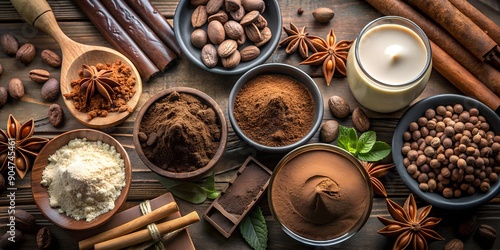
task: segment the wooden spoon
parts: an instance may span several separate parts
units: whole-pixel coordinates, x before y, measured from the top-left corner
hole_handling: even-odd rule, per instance
[[[38,29],[48,34],[55,39],[61,48],[62,52],[62,60],[60,80],[61,90],[62,94],[70,93],[72,89],[71,81],[79,78],[78,71],[82,69],[83,64],[91,65],[95,65],[99,63],[112,63],[118,60],[131,68],[137,80],[135,87],[136,92],[132,98],[128,101],[127,105],[135,110],[142,92],[142,81],[137,70],[130,60],[120,53],[112,49],[106,47],[85,45],[72,40],[65,35],[60,28],[57,22],[50,6],[45,0],[12,0],[11,2],[24,19]],[[89,127],[100,129],[111,127],[116,125],[122,122],[130,116],[131,112],[111,112],[105,117],[97,117],[88,121],[88,114],[75,109],[74,105],[72,100],[62,97],[68,109],[75,118],[85,125]]]

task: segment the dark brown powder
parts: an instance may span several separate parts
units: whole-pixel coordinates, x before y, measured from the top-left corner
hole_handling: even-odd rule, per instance
[[[241,89],[237,95],[234,107],[234,116],[238,125],[246,136],[255,141],[261,144],[272,147],[289,145],[301,139],[309,132],[313,124],[314,114],[315,108],[312,95],[304,85],[296,80],[286,75],[274,74],[257,76],[246,83]]]
[[[152,162],[163,169],[174,172],[189,172],[205,166],[215,154],[219,147],[221,135],[220,123],[213,109],[192,95],[184,93],[173,92],[166,97],[154,103],[146,112],[140,125],[140,129],[139,138],[146,157]]]
[[[266,182],[269,180],[270,176],[267,172],[254,163],[249,164],[228,188],[223,195],[219,198],[218,203],[228,212],[234,214],[241,215],[262,190]]]

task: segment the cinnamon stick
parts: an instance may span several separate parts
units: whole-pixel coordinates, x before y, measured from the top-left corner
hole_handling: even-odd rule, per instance
[[[142,230],[109,240],[94,245],[94,250],[120,249],[147,241],[152,238],[148,229],[144,229]],[[158,224],[157,225],[158,230],[161,234],[165,234],[187,226],[200,220],[198,213],[194,211],[186,215],[179,218]]]
[[[500,27],[494,22],[477,9],[466,0],[447,0],[450,2],[461,12],[466,16],[478,26],[491,38],[499,45],[500,43]]]
[[[500,98],[484,85],[468,71],[437,45],[431,41],[433,67],[463,93],[480,101],[498,113],[500,112]]]
[[[111,45],[128,58],[132,62],[139,72],[143,81],[147,81],[159,72],[159,70],[153,63],[144,53],[132,39],[104,7],[98,0],[74,0],[81,10]]]
[[[429,17],[438,23],[446,30],[479,60],[489,62],[493,58],[491,54],[496,55],[498,49],[496,42],[492,39],[479,27],[447,0],[435,0],[431,1],[413,0],[405,0],[419,9]],[[495,67],[497,65],[491,64]],[[500,67],[496,68],[500,70]]]
[[[485,63],[476,58],[450,35],[437,26],[432,22],[424,17],[407,4],[402,1],[396,0],[365,0],[384,15],[397,15],[407,18],[411,20],[421,27],[428,37],[432,41],[458,62],[497,95],[500,95],[500,72],[488,64]]]
[[[80,250],[84,250],[91,249],[95,244],[121,236],[143,227],[149,224],[158,221],[179,210],[175,202],[171,202],[167,204],[154,210],[150,213],[134,219],[126,223],[112,229],[93,236],[83,240],[78,243]]]
[[[106,8],[111,14],[139,46],[161,71],[165,71],[177,57],[174,52],[165,45],[156,35],[138,16],[126,3],[121,0],[105,0],[101,1]]]
[[[181,51],[176,39],[175,38],[173,27],[169,24],[167,20],[157,9],[149,0],[124,0],[140,17],[155,33],[177,56],[181,56]]]

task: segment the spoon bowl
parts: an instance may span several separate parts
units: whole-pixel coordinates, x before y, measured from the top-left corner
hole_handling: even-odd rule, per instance
[[[134,111],[139,101],[142,90],[142,81],[136,68],[131,61],[122,54],[112,49],[106,47],[85,45],[72,40],[65,35],[60,28],[57,22],[50,6],[45,0],[34,1],[30,0],[11,0],[12,4],[24,19],[38,29],[46,33],[56,40],[61,48],[62,54],[62,59],[60,81],[61,94],[69,94],[72,90],[71,81],[78,79],[79,77],[78,73],[84,64],[89,65],[95,65],[99,63],[113,63],[119,60],[125,65],[131,68],[132,72],[136,79],[136,83],[134,87],[136,92],[126,104]],[[83,124],[91,128],[102,129],[114,126],[121,123],[129,117],[132,112],[111,112],[105,117],[96,117],[91,120],[88,119],[88,114],[80,111],[75,108],[72,100],[63,98],[66,106],[74,118]]]

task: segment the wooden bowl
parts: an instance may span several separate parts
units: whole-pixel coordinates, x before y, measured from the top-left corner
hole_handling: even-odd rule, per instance
[[[133,140],[136,152],[145,165],[158,174],[173,180],[184,181],[194,180],[203,176],[214,168],[216,164],[225,151],[227,139],[227,124],[222,111],[216,102],[208,95],[196,89],[185,87],[172,87],[151,97],[141,108],[135,121],[133,133]],[[219,147],[214,156],[205,166],[194,171],[178,173],[176,172],[168,171],[156,165],[148,159],[145,155],[138,137],[141,122],[145,114],[151,105],[157,101],[158,101],[175,91],[188,94],[196,97],[214,110],[218,119],[219,125],[220,125],[221,135]]]
[[[99,226],[108,221],[120,208],[126,200],[131,185],[132,177],[132,170],[129,156],[121,144],[115,139],[109,135],[100,131],[89,129],[79,129],[67,132],[56,137],[49,141],[45,147],[40,152],[33,165],[31,184],[35,202],[42,214],[54,224],[66,229],[75,230],[82,230],[91,229]],[[98,216],[93,220],[89,222],[85,220],[77,220],[63,213],[59,213],[57,208],[52,208],[49,203],[49,196],[47,188],[41,185],[42,175],[45,168],[48,164],[48,157],[63,146],[68,144],[69,141],[76,138],[85,138],[89,141],[95,141],[99,140],[110,145],[115,147],[117,152],[119,153],[124,161],[126,178],[126,185],[122,188],[120,196],[116,199],[114,209]]]

